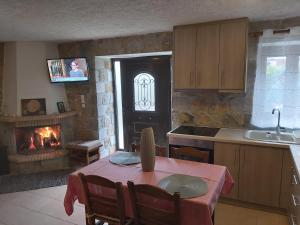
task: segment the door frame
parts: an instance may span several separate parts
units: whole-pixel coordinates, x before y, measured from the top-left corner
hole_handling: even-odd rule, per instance
[[[124,61],[130,59],[140,59],[140,60],[152,58],[169,58],[170,62],[170,78],[168,84],[168,88],[169,96],[167,104],[169,108],[168,112],[169,114],[169,118],[168,125],[170,130],[172,126],[172,111],[171,113],[172,105],[172,70],[172,54],[169,55],[155,55],[136,57],[137,56],[131,57],[127,57],[121,58],[115,57],[117,58],[111,58],[112,72],[113,91],[114,109],[115,128],[116,144],[116,150],[126,150],[124,149],[119,149],[119,141],[118,136],[119,132],[118,119],[117,111],[118,105],[117,106],[116,86],[116,79],[114,63],[117,61]],[[121,80],[121,88],[123,88],[122,83],[122,77]],[[123,127],[124,125],[124,118],[123,116]],[[124,146],[125,144],[126,143],[124,139]],[[123,97],[122,99],[122,105],[123,103]],[[123,138],[125,139],[125,134]],[[158,113],[156,112],[151,112],[154,113]],[[122,75],[122,71],[120,71],[121,73]],[[155,95],[158,96],[158,95],[159,94]],[[126,148],[125,145],[124,148]]]

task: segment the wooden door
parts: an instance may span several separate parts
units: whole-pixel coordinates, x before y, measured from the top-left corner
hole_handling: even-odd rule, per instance
[[[282,149],[255,146],[241,145],[240,150],[240,163],[239,186],[239,200],[260,204],[268,206],[279,207],[281,180],[282,165],[283,153]]]
[[[214,164],[225,166],[226,166],[233,178],[234,178],[235,184],[230,194],[231,195],[225,196],[228,198],[237,199],[238,197],[238,193],[239,173],[239,151],[240,145],[236,144],[224,143],[215,143],[214,150]]]
[[[203,25],[199,25],[197,31],[197,40],[196,63],[196,87],[199,89],[218,89],[219,81],[219,38],[220,24],[205,24]]]
[[[191,89],[195,88],[195,66],[196,44],[196,33],[197,31],[195,27],[181,27],[179,28],[175,28],[174,33],[174,89]]]
[[[220,72],[219,89],[224,90],[244,90],[245,88],[246,60],[248,58],[246,57],[247,53],[246,49],[247,39],[247,20],[238,20],[236,21],[230,21],[222,23],[220,29]]]
[[[125,149],[129,150],[132,143],[139,143],[142,129],[149,127],[152,127],[154,131],[156,145],[167,146],[167,140],[166,133],[170,130],[171,126],[171,73],[170,56],[154,56],[152,57],[131,58],[125,59],[120,59],[122,84],[122,100],[123,110],[124,132],[124,141]]]
[[[282,150],[284,151],[283,160],[282,179],[281,187],[280,202],[280,207],[283,208],[287,209],[288,208],[291,201],[291,181],[293,170],[292,171],[293,166],[293,162],[291,154],[289,150],[287,148],[286,150]]]

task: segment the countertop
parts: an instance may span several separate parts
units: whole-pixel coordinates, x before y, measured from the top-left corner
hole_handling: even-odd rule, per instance
[[[247,129],[222,128],[218,131],[218,132],[214,137],[202,136],[192,135],[176,134],[168,132],[167,135],[170,138],[175,137],[179,138],[192,139],[207,141],[219,142],[228,143],[244,144],[253,145],[257,145],[269,147],[285,148],[289,148],[290,144],[283,143],[269,142],[261,141],[246,139],[244,136]]]
[[[200,136],[192,135],[175,134],[168,132],[167,135],[170,138],[174,137],[181,138],[193,139],[207,141],[219,142],[228,143],[244,144],[251,145],[256,145],[268,147],[283,148],[289,149],[291,153],[295,165],[295,169],[300,180],[300,145],[298,144],[289,144],[281,143],[269,142],[259,141],[247,139],[244,136],[247,129],[222,128],[221,128],[215,136],[215,137]]]

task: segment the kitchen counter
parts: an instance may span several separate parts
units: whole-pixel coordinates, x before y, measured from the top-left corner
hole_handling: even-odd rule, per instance
[[[252,145],[270,147],[272,147],[284,149],[290,149],[291,154],[296,168],[295,169],[298,175],[298,176],[300,180],[300,145],[294,144],[290,144],[271,142],[267,142],[248,139],[244,137],[245,133],[247,129],[222,128],[218,131],[218,133],[213,137],[203,136],[191,135],[179,134],[175,134],[168,132],[167,135],[170,138],[175,137],[179,138],[190,139],[215,142],[230,143]]]
[[[169,137],[173,137],[189,139],[208,141],[216,142],[233,143],[241,144],[256,145],[264,146],[268,147],[285,148],[289,148],[290,144],[271,142],[267,142],[254,140],[246,139],[244,136],[247,129],[222,128],[218,131],[218,132],[214,137],[204,136],[192,135],[180,134],[176,134],[168,132],[167,135]]]

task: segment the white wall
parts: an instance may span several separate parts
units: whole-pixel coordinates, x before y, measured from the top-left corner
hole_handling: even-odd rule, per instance
[[[17,85],[16,64],[16,43],[14,42],[9,42],[4,44],[4,58],[3,79],[3,100],[2,111],[8,114],[16,114],[17,110]]]
[[[13,93],[17,95],[12,97],[17,100],[11,102],[17,105],[9,108],[17,108],[14,114],[21,115],[21,99],[32,98],[46,98],[46,104],[47,114],[58,113],[56,102],[63,101],[67,106],[67,99],[64,84],[52,84],[49,80],[46,59],[51,58],[58,58],[58,47],[56,43],[40,42],[15,42],[15,63],[5,63],[4,68],[4,77],[6,77],[3,82],[4,87],[7,85],[16,81],[16,89]],[[16,70],[16,77],[14,78],[8,70]],[[3,100],[11,98],[4,92]],[[10,57],[11,52],[9,52],[5,55],[5,59]],[[11,114],[11,110],[7,112]],[[5,43],[5,46],[10,44]],[[5,67],[9,67],[6,70]]]

